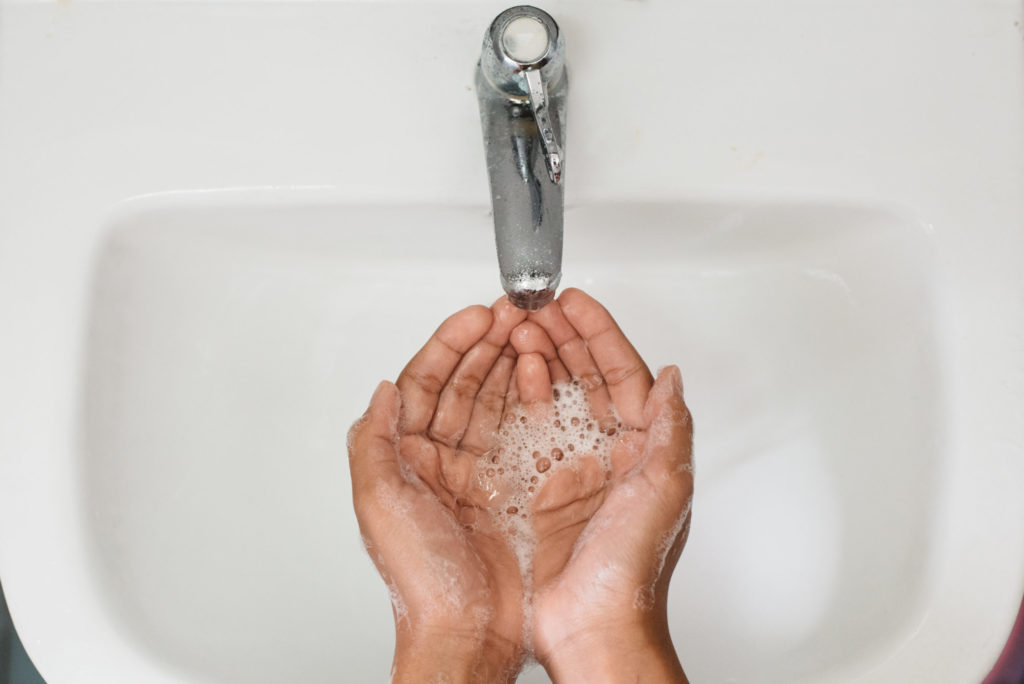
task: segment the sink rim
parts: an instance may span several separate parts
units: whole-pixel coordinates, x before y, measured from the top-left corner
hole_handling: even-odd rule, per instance
[[[787,6],[607,3],[585,13],[567,1],[556,15],[572,38],[577,116],[568,142],[574,201],[712,196],[827,196],[906,204],[933,221],[949,316],[948,357],[954,395],[951,399],[954,497],[942,523],[950,528],[952,566],[939,580],[952,594],[923,619],[911,642],[863,680],[978,679],[1013,624],[1023,584],[1024,551],[1005,542],[1024,535],[1022,390],[1024,315],[1009,294],[1024,291],[1017,257],[1024,249],[1019,150],[1024,143],[1020,6],[1001,2],[982,11],[969,3],[879,2],[871,13],[856,5]],[[358,117],[338,117],[338,88],[305,88],[307,83],[334,83],[345,42],[358,49],[365,38],[336,28],[338,19],[412,16],[452,39],[438,48],[436,78],[409,88],[426,102],[442,77],[460,88],[488,17],[469,19],[462,4],[315,3],[299,12],[281,2],[219,6],[216,14],[200,3],[104,3],[27,3],[4,0],[0,9],[0,184],[7,192],[0,208],[0,320],[17,322],[0,337],[0,402],[0,483],[17,482],[0,499],[0,566],[19,630],[47,678],[84,681],[86,671],[112,655],[75,646],[73,629],[91,606],[72,583],[49,582],[77,561],[76,540],[53,530],[56,518],[74,525],[66,503],[71,485],[56,461],[72,441],[66,386],[76,378],[73,339],[81,323],[81,293],[106,208],[122,198],[170,188],[331,186],[351,200],[486,202],[472,93],[440,101],[428,124],[433,135],[417,141],[428,154],[396,162],[372,139],[351,136]],[[640,78],[630,92],[651,99],[642,122],[594,88],[607,64],[599,47],[611,31],[628,34],[642,26],[653,38],[668,25],[678,34],[678,90],[644,89]],[[211,96],[198,121],[190,97],[166,98],[168,92],[196,94]],[[427,124],[394,129],[395,146],[409,143]],[[240,109],[251,93],[269,90],[288,95]],[[657,55],[662,41],[651,39],[636,53],[638,61]],[[388,93],[366,89],[380,98],[379,117],[393,110]],[[862,45],[872,44],[874,61],[856,59]],[[347,166],[327,150],[341,150],[358,163]],[[128,61],[119,50],[128,44],[141,47]],[[267,61],[266,44],[288,47]],[[837,28],[821,41],[820,24]],[[134,667],[130,651],[118,665]],[[214,48],[224,61],[210,67]],[[970,641],[949,638],[959,628]]]

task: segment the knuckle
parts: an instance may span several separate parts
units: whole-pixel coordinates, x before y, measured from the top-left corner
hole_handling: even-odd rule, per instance
[[[642,366],[637,363],[624,366],[617,366],[604,373],[604,378],[607,384],[613,386],[618,385],[633,377],[642,371]]]
[[[477,394],[484,380],[476,374],[469,372],[454,376],[450,384],[450,390],[458,398],[472,400]]]
[[[414,370],[410,372],[410,378],[414,384],[418,386],[425,391],[431,394],[438,394],[443,388],[446,381],[434,373],[427,371]]]
[[[432,424],[428,430],[428,437],[432,440],[452,448],[456,447],[462,436],[462,432],[436,424]]]
[[[504,407],[504,396],[502,393],[491,391],[493,392],[483,392],[477,396],[478,402],[484,410],[491,413],[495,413],[501,411]]]

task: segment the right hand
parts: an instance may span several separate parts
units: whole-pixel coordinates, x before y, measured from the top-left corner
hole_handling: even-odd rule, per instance
[[[673,365],[662,370],[657,381],[606,310],[582,291],[569,289],[555,302],[533,314],[512,333],[511,340],[519,355],[517,377],[521,401],[541,408],[552,399],[551,382],[576,377],[587,386],[592,411],[607,425],[613,404],[625,426],[612,450],[612,472],[609,480],[595,459],[582,458],[575,468],[561,470],[547,482],[534,503],[534,528],[538,539],[534,563],[534,646],[538,658],[555,680],[610,681],[636,677],[643,681],[686,681],[668,634],[667,599],[670,577],[687,538],[693,487],[691,417],[683,400],[680,373]]]

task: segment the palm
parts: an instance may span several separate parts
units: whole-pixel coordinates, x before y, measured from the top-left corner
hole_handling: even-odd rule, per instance
[[[535,314],[513,332],[512,341],[520,355],[519,391],[524,401],[542,404],[551,398],[551,383],[572,377],[583,378],[589,386],[590,410],[606,424],[615,410],[627,429],[618,435],[611,454],[611,474],[606,474],[594,458],[581,457],[573,468],[558,471],[539,492],[534,507],[534,525],[537,541],[534,565],[536,644],[541,651],[549,650],[575,623],[624,605],[641,611],[654,605],[655,595],[666,593],[670,571],[686,538],[681,529],[688,518],[692,482],[690,417],[683,403],[677,369],[665,369],[656,383],[634,349],[602,307],[580,291],[569,291],[556,303]]]
[[[614,607],[629,603],[638,607],[649,606],[653,601],[654,583],[661,568],[651,566],[651,558],[664,560],[678,530],[673,524],[685,513],[672,503],[661,500],[659,491],[640,467],[615,478],[602,489],[582,492],[572,485],[554,480],[550,483],[551,492],[544,493],[552,504],[566,510],[577,510],[580,519],[572,522],[579,533],[558,538],[559,525],[552,523],[550,514],[537,513],[538,534],[542,535],[550,529],[556,530],[554,535],[543,536],[539,542],[536,566],[544,571],[536,577],[537,588],[536,605],[540,621],[549,615],[588,617],[580,611],[602,614]],[[646,434],[634,433],[628,438],[641,449],[623,448],[615,455],[624,460],[637,461],[642,457]]]
[[[486,624],[490,635],[516,652],[522,641],[522,583],[516,560],[502,537],[494,532],[470,483],[476,458],[487,449],[498,425],[515,363],[511,349],[506,347],[509,333],[526,315],[502,300],[490,311],[483,307],[471,307],[449,318],[405,368],[395,384],[384,383],[375,396],[367,416],[353,428],[352,463],[354,501],[367,548],[390,589],[399,626],[406,619],[450,624],[457,629]]]
[[[391,590],[400,634],[416,623],[447,632],[484,629],[509,658],[519,658],[530,637],[541,658],[578,626],[622,610],[645,610],[667,591],[668,576],[683,542],[691,489],[689,416],[683,403],[677,369],[665,369],[654,384],[649,371],[603,307],[579,291],[572,290],[529,318],[502,298],[493,308],[471,307],[446,320],[402,372],[395,385],[381,383],[365,418],[353,428],[350,452],[357,515],[371,556]],[[617,427],[609,473],[593,457],[577,453],[566,468],[553,468],[531,501],[534,553],[529,567],[522,567],[508,540],[508,518],[502,523],[494,486],[481,477],[484,455],[493,449],[506,411],[545,412],[553,400],[552,383],[579,378],[600,428]],[[524,635],[524,606],[533,600],[533,635]],[[529,597],[524,580],[529,580],[535,593]]]
[[[520,644],[522,640],[522,622],[523,588],[516,558],[503,535],[494,527],[486,499],[474,485],[473,474],[476,461],[483,453],[476,444],[460,444],[454,447],[427,434],[402,435],[399,442],[399,455],[416,473],[421,483],[409,484],[404,488],[417,513],[417,525],[412,534],[420,539],[430,538],[429,547],[442,556],[441,564],[447,574],[432,581],[415,583],[426,591],[425,602],[435,600],[437,586],[444,586],[456,578],[466,586],[459,590],[465,596],[482,596],[478,604],[489,615],[494,636],[510,643]]]

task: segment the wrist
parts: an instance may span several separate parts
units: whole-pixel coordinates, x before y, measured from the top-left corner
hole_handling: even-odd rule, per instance
[[[513,682],[521,666],[522,656],[519,646],[486,633],[468,632],[461,628],[452,628],[440,625],[413,629],[404,627],[397,630],[392,682],[446,681],[455,684],[463,682]]]
[[[554,682],[585,681],[590,682],[687,682],[670,637],[666,618],[651,614],[643,615],[628,614],[624,616],[609,617],[594,625],[579,625],[574,629],[565,632],[542,653],[538,653],[538,659]]]

